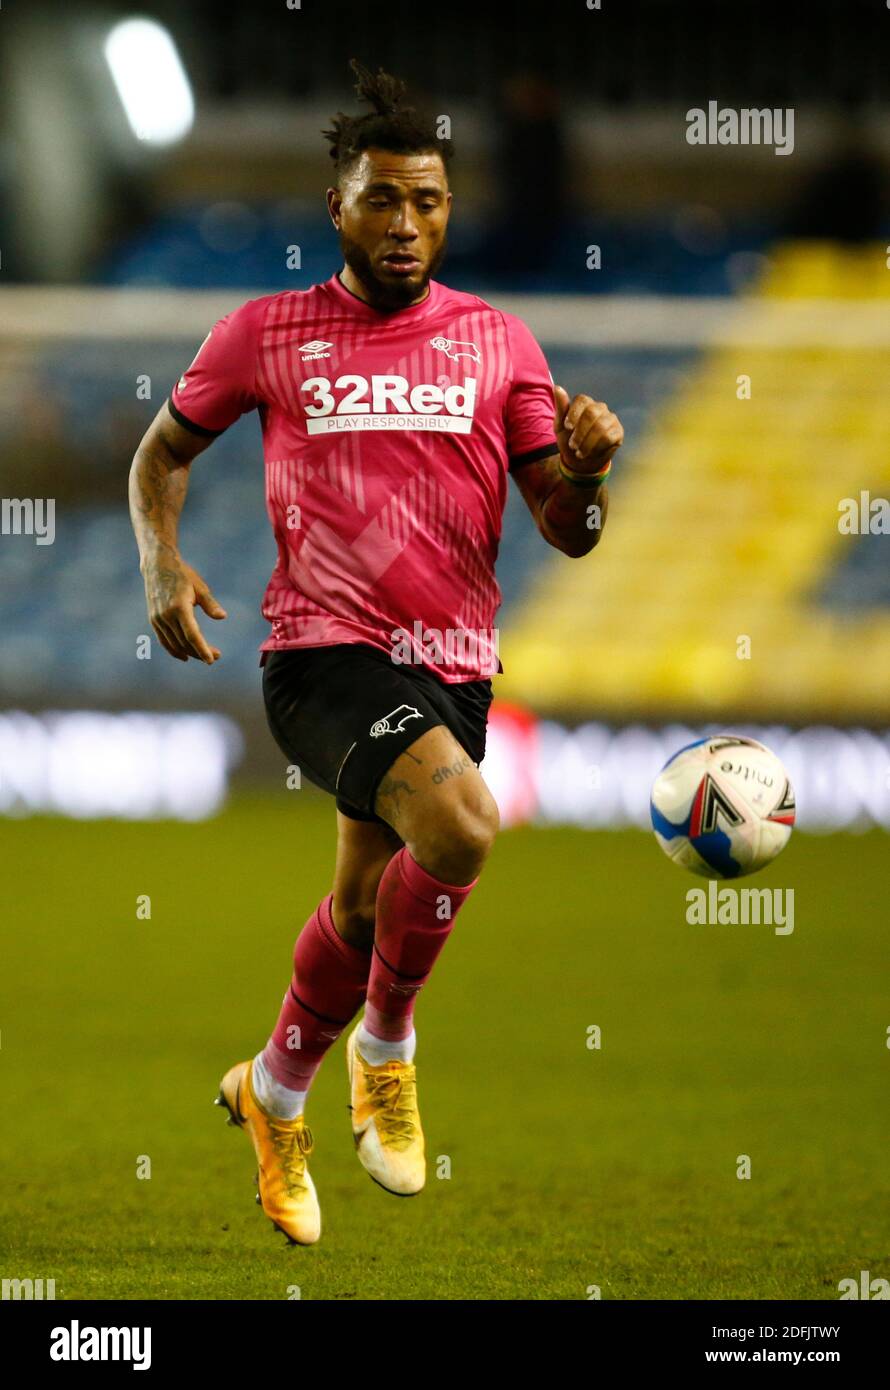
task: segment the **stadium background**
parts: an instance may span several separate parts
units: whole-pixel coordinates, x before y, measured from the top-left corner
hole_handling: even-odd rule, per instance
[[[603,547],[574,563],[543,546],[515,490],[509,498],[500,563],[502,663],[486,768],[509,828],[420,1009],[434,1154],[455,1155],[455,1176],[405,1214],[365,1192],[343,1141],[338,1059],[324,1068],[313,1107],[324,1143],[315,1170],[332,1230],[304,1273],[303,1297],[587,1297],[836,1297],[838,1279],[888,1262],[880,1089],[887,1060],[882,936],[890,802],[890,591],[884,534],[839,527],[843,499],[882,498],[890,488],[888,12],[874,3],[745,6],[560,4],[502,14],[458,3],[387,25],[375,7],[146,5],[171,47],[107,35],[132,12],[121,4],[3,11],[0,237],[0,496],[56,500],[52,545],[5,527],[0,539],[0,832],[5,846],[2,1068],[22,1121],[4,1134],[4,1274],[59,1278],[61,1296],[285,1297],[280,1257],[240,1193],[249,1156],[197,1114],[225,1066],[260,1045],[271,1022],[294,933],[326,886],[332,859],[331,810],[308,785],[295,793],[263,719],[257,649],[267,631],[258,606],[273,563],[257,418],[236,424],[193,465],[180,547],[230,613],[211,633],[224,655],[214,668],[136,653],[149,626],[126,502],[126,475],[137,441],[213,322],[249,296],[324,280],[341,264],[322,198],[331,170],[321,130],[336,109],[355,109],[347,58],[387,66],[453,122],[455,206],[443,279],[523,315],[543,344],[556,382],[606,400],[626,424]],[[796,933],[687,925],[684,880],[646,835],[649,784],[664,758],[700,729],[756,731],[785,758],[798,792],[801,826],[785,856],[758,881],[798,892]],[[714,100],[727,107],[794,107],[794,149],[687,144],[686,111]],[[735,1156],[754,1150],[757,1185],[737,1182]],[[130,1176],[137,1154],[157,1155],[151,1183]],[[586,1046],[592,1024],[604,1027],[602,1051]],[[515,974],[497,973],[512,940]],[[515,1140],[539,1126],[532,1154]],[[522,1084],[505,1078],[524,1051]]]

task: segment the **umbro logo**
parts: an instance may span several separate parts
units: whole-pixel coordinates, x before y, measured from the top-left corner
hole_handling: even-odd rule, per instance
[[[452,360],[456,360],[461,356],[467,356],[477,363],[482,362],[478,347],[473,343],[469,341],[451,340],[441,336],[430,339],[430,344],[434,349],[444,351],[447,357]]]
[[[298,350],[301,354],[301,360],[306,361],[329,357],[330,353],[326,350],[333,346],[332,343],[320,340],[313,340],[305,344],[300,346]]]

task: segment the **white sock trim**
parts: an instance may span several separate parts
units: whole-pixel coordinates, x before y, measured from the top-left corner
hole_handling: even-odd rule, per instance
[[[363,1020],[359,1027],[356,1042],[363,1058],[372,1066],[379,1066],[388,1061],[398,1061],[409,1064],[413,1062],[416,1048],[416,1034],[414,1028],[404,1040],[392,1041],[379,1038],[369,1032]]]
[[[304,1091],[296,1091],[284,1086],[271,1075],[260,1052],[254,1059],[252,1071],[252,1084],[257,1099],[265,1111],[277,1118],[285,1120],[292,1120],[302,1114],[308,1092]]]

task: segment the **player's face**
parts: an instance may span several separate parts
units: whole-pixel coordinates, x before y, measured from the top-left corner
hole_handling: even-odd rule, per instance
[[[340,238],[344,260],[361,287],[362,296],[376,307],[398,309],[425,297],[429,281],[444,258],[451,197],[443,164],[439,154],[398,154],[370,148],[343,178],[340,190],[328,190],[328,205]]]

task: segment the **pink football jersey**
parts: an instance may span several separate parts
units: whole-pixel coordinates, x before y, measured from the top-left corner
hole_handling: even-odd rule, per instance
[[[218,435],[245,412],[257,408],[263,431],[266,503],[279,553],[261,608],[272,629],[260,651],[359,642],[385,650],[397,661],[420,662],[446,683],[483,678],[499,670],[495,617],[502,597],[494,575],[510,468],[555,453],[553,383],[543,353],[524,322],[474,296],[433,281],[423,302],[389,313],[376,310],[345,288],[336,274],[324,284],[253,299],[217,321],[170,397],[170,409],[179,423],[201,434]]]

